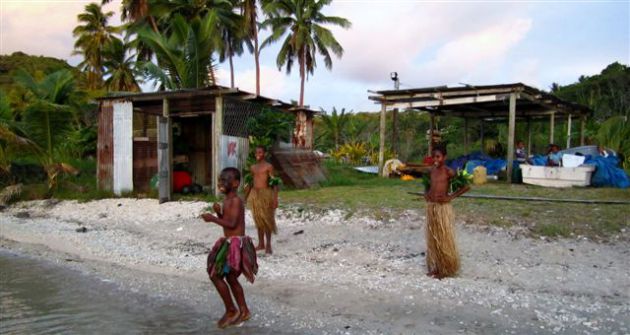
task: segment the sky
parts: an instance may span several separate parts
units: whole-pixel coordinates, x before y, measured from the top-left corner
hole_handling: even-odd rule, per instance
[[[345,50],[342,59],[333,59],[333,70],[326,69],[321,58],[317,58],[318,66],[306,83],[305,101],[312,109],[330,111],[333,107],[350,111],[376,111],[380,108],[368,99],[369,91],[393,89],[390,72],[399,73],[401,89],[448,85],[488,85],[521,82],[547,91],[553,82],[565,85],[576,82],[579,76],[599,74],[609,63],[630,64],[630,1],[462,1],[338,0],[324,10],[324,14],[344,17],[353,23],[350,29],[330,27]],[[16,51],[65,59],[74,66],[81,61],[80,56],[72,55],[74,40],[71,32],[78,23],[76,17],[90,1],[68,0],[0,0],[0,54],[9,54]],[[271,45],[261,51],[261,95],[287,101],[298,100],[300,81],[297,67],[289,74],[277,68],[275,58],[280,45]],[[253,57],[249,53],[235,60],[236,87],[251,92],[255,90],[255,70]],[[227,64],[219,64],[218,76],[220,85],[229,86],[229,68]],[[119,24],[120,1],[113,1],[104,8],[117,12],[110,24]],[[144,90],[152,90],[152,85],[143,85]],[[261,32],[262,41],[269,32]]]

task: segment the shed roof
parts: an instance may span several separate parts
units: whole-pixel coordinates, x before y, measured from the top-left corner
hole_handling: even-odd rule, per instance
[[[522,83],[476,86],[451,87],[443,86],[395,90],[386,90],[371,92],[369,99],[390,108],[413,109],[423,110],[437,114],[444,114],[468,118],[491,119],[507,119],[510,94],[516,94],[517,101],[516,106],[516,117],[533,119],[548,118],[553,112],[557,117],[568,116],[589,115],[593,113],[588,107],[563,100],[551,94]]]
[[[100,101],[125,100],[134,102],[134,110],[151,114],[161,115],[162,103],[163,99],[167,99],[171,108],[187,114],[205,114],[214,112],[215,107],[214,98],[220,96],[231,97],[276,108],[285,112],[293,112],[302,111],[314,114],[319,112],[311,110],[307,107],[299,107],[282,101],[278,99],[269,98],[235,88],[214,85],[203,88],[195,89],[183,89],[168,91],[164,91],[141,93],[119,92],[111,93],[106,96],[96,98]]]

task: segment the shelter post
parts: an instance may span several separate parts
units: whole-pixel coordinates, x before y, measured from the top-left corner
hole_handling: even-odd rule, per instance
[[[554,137],[555,119],[555,111],[552,111],[550,115],[550,125],[549,140],[549,144],[550,144],[554,143]]]
[[[585,124],[586,119],[585,115],[581,115],[580,122],[580,146],[584,146],[585,144]]]
[[[570,113],[567,117],[567,143],[566,147],[567,149],[571,147],[571,135],[572,117]]]
[[[480,121],[480,151],[483,153],[485,153],[484,139],[484,122],[483,117]]]
[[[396,108],[392,110],[392,130],[391,145],[392,151],[396,154],[398,154],[398,108]]]
[[[468,118],[464,118],[464,153],[467,154],[469,153],[469,149],[468,130]]]
[[[215,196],[218,196],[220,193],[217,182],[221,166],[221,137],[223,133],[223,97],[218,95],[215,99],[215,113],[212,114],[212,175],[211,184]]]
[[[432,155],[433,147],[433,136],[435,125],[435,117],[433,113],[429,113],[430,117],[429,124],[429,139],[428,152],[428,156],[430,156]]]
[[[527,155],[530,156],[532,151],[531,147],[532,143],[532,139],[531,122],[531,118],[528,117],[527,120]]]
[[[158,140],[157,144],[158,148],[158,175],[159,185],[158,189],[159,197],[159,203],[163,203],[171,200],[172,194],[172,128],[170,115],[169,102],[165,97],[162,102],[162,115],[157,117],[158,119],[158,128],[157,130]]]
[[[512,180],[512,171],[514,155],[514,146],[515,132],[516,110],[516,93],[511,93],[509,103],[509,114],[508,135],[507,158],[507,180],[510,184]]]
[[[380,126],[379,141],[380,139],[379,148],[378,164],[379,170],[379,175],[382,175],[383,171],[384,163],[385,139],[386,134],[385,130],[386,122],[386,102],[382,101],[381,107],[380,120]]]

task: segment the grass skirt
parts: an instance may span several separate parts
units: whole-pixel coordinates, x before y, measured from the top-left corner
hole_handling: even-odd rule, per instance
[[[460,267],[459,255],[455,240],[454,225],[453,227],[454,215],[451,203],[438,203],[428,202],[426,211],[427,227],[426,235],[427,241],[427,255],[426,259],[428,271],[435,274],[438,278],[454,276],[458,271]]]
[[[274,198],[273,189],[269,188],[265,188],[261,189],[252,189],[249,196],[249,203],[251,208],[254,221],[257,229],[267,232],[272,232],[277,235],[277,230],[275,218],[275,209],[273,206],[273,202]]]
[[[207,272],[210,277],[216,276],[223,277],[233,271],[243,274],[249,282],[253,283],[258,270],[257,258],[255,249],[250,237],[246,236],[233,236],[231,237],[221,237],[216,241],[207,258]]]

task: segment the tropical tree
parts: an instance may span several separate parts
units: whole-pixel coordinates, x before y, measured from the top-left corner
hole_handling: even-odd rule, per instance
[[[81,24],[73,29],[73,35],[77,40],[75,41],[73,54],[77,54],[82,55],[84,59],[78,66],[87,73],[88,88],[95,89],[102,87],[103,69],[103,51],[112,40],[115,33],[119,32],[121,28],[108,25],[108,20],[113,16],[113,12],[109,12],[103,13],[101,6],[95,3],[90,3],[85,8],[85,12],[78,15],[78,19]]]
[[[241,14],[243,17],[243,28],[247,37],[249,38],[250,42],[247,46],[251,46],[250,52],[253,53],[255,63],[256,83],[255,85],[256,89],[256,95],[260,95],[260,64],[259,60],[260,52],[258,37],[258,32],[259,26],[257,18],[257,0],[241,0]],[[270,1],[262,0],[260,2],[263,6]]]
[[[215,49],[217,32],[215,16],[207,14],[201,18],[195,18],[188,22],[182,15],[177,14],[172,19],[169,36],[146,29],[140,31],[139,36],[140,40],[147,45],[155,52],[158,64],[147,62],[143,63],[142,67],[147,77],[156,80],[166,89],[197,88],[215,84],[215,67],[212,55]]]
[[[76,120],[73,106],[77,95],[74,77],[69,70],[60,70],[48,75],[38,82],[27,72],[18,70],[15,77],[15,81],[29,92],[29,104],[22,116],[21,127],[29,143],[33,153],[37,156],[48,175],[49,188],[53,188],[56,184],[56,178],[59,173],[65,170],[74,170],[68,165],[56,161],[54,148],[65,142],[70,131],[76,127]]]
[[[151,0],[122,0],[121,9],[121,21],[136,25],[148,22],[151,28],[156,32],[158,31],[158,27],[155,18],[151,15],[150,10],[150,4]],[[113,0],[102,0],[102,6],[109,3]]]
[[[272,34],[263,42],[262,48],[279,40],[286,35],[276,59],[276,63],[279,69],[286,65],[286,72],[290,73],[293,63],[297,59],[301,78],[299,106],[304,106],[304,84],[308,74],[312,75],[316,66],[316,54],[319,53],[324,59],[325,67],[332,69],[332,61],[331,52],[339,58],[343,55],[343,49],[328,28],[324,27],[325,24],[336,25],[347,29],[352,25],[347,19],[334,16],[327,16],[322,13],[323,8],[333,0],[279,0],[269,2],[264,5],[264,9],[268,14],[269,18],[262,23],[264,27],[271,26]]]
[[[105,81],[105,86],[108,91],[126,91],[137,92],[141,90],[136,79],[135,60],[134,62],[135,55],[131,55],[129,52],[129,44],[115,37],[110,44],[104,49],[104,57],[105,77],[107,78]]]
[[[322,121],[322,125],[324,128],[324,136],[328,136],[332,139],[335,149],[338,149],[340,144],[342,144],[344,137],[344,133],[351,119],[351,114],[346,114],[345,108],[342,108],[340,113],[334,106],[329,116],[325,110],[321,109],[322,112],[321,117]]]

